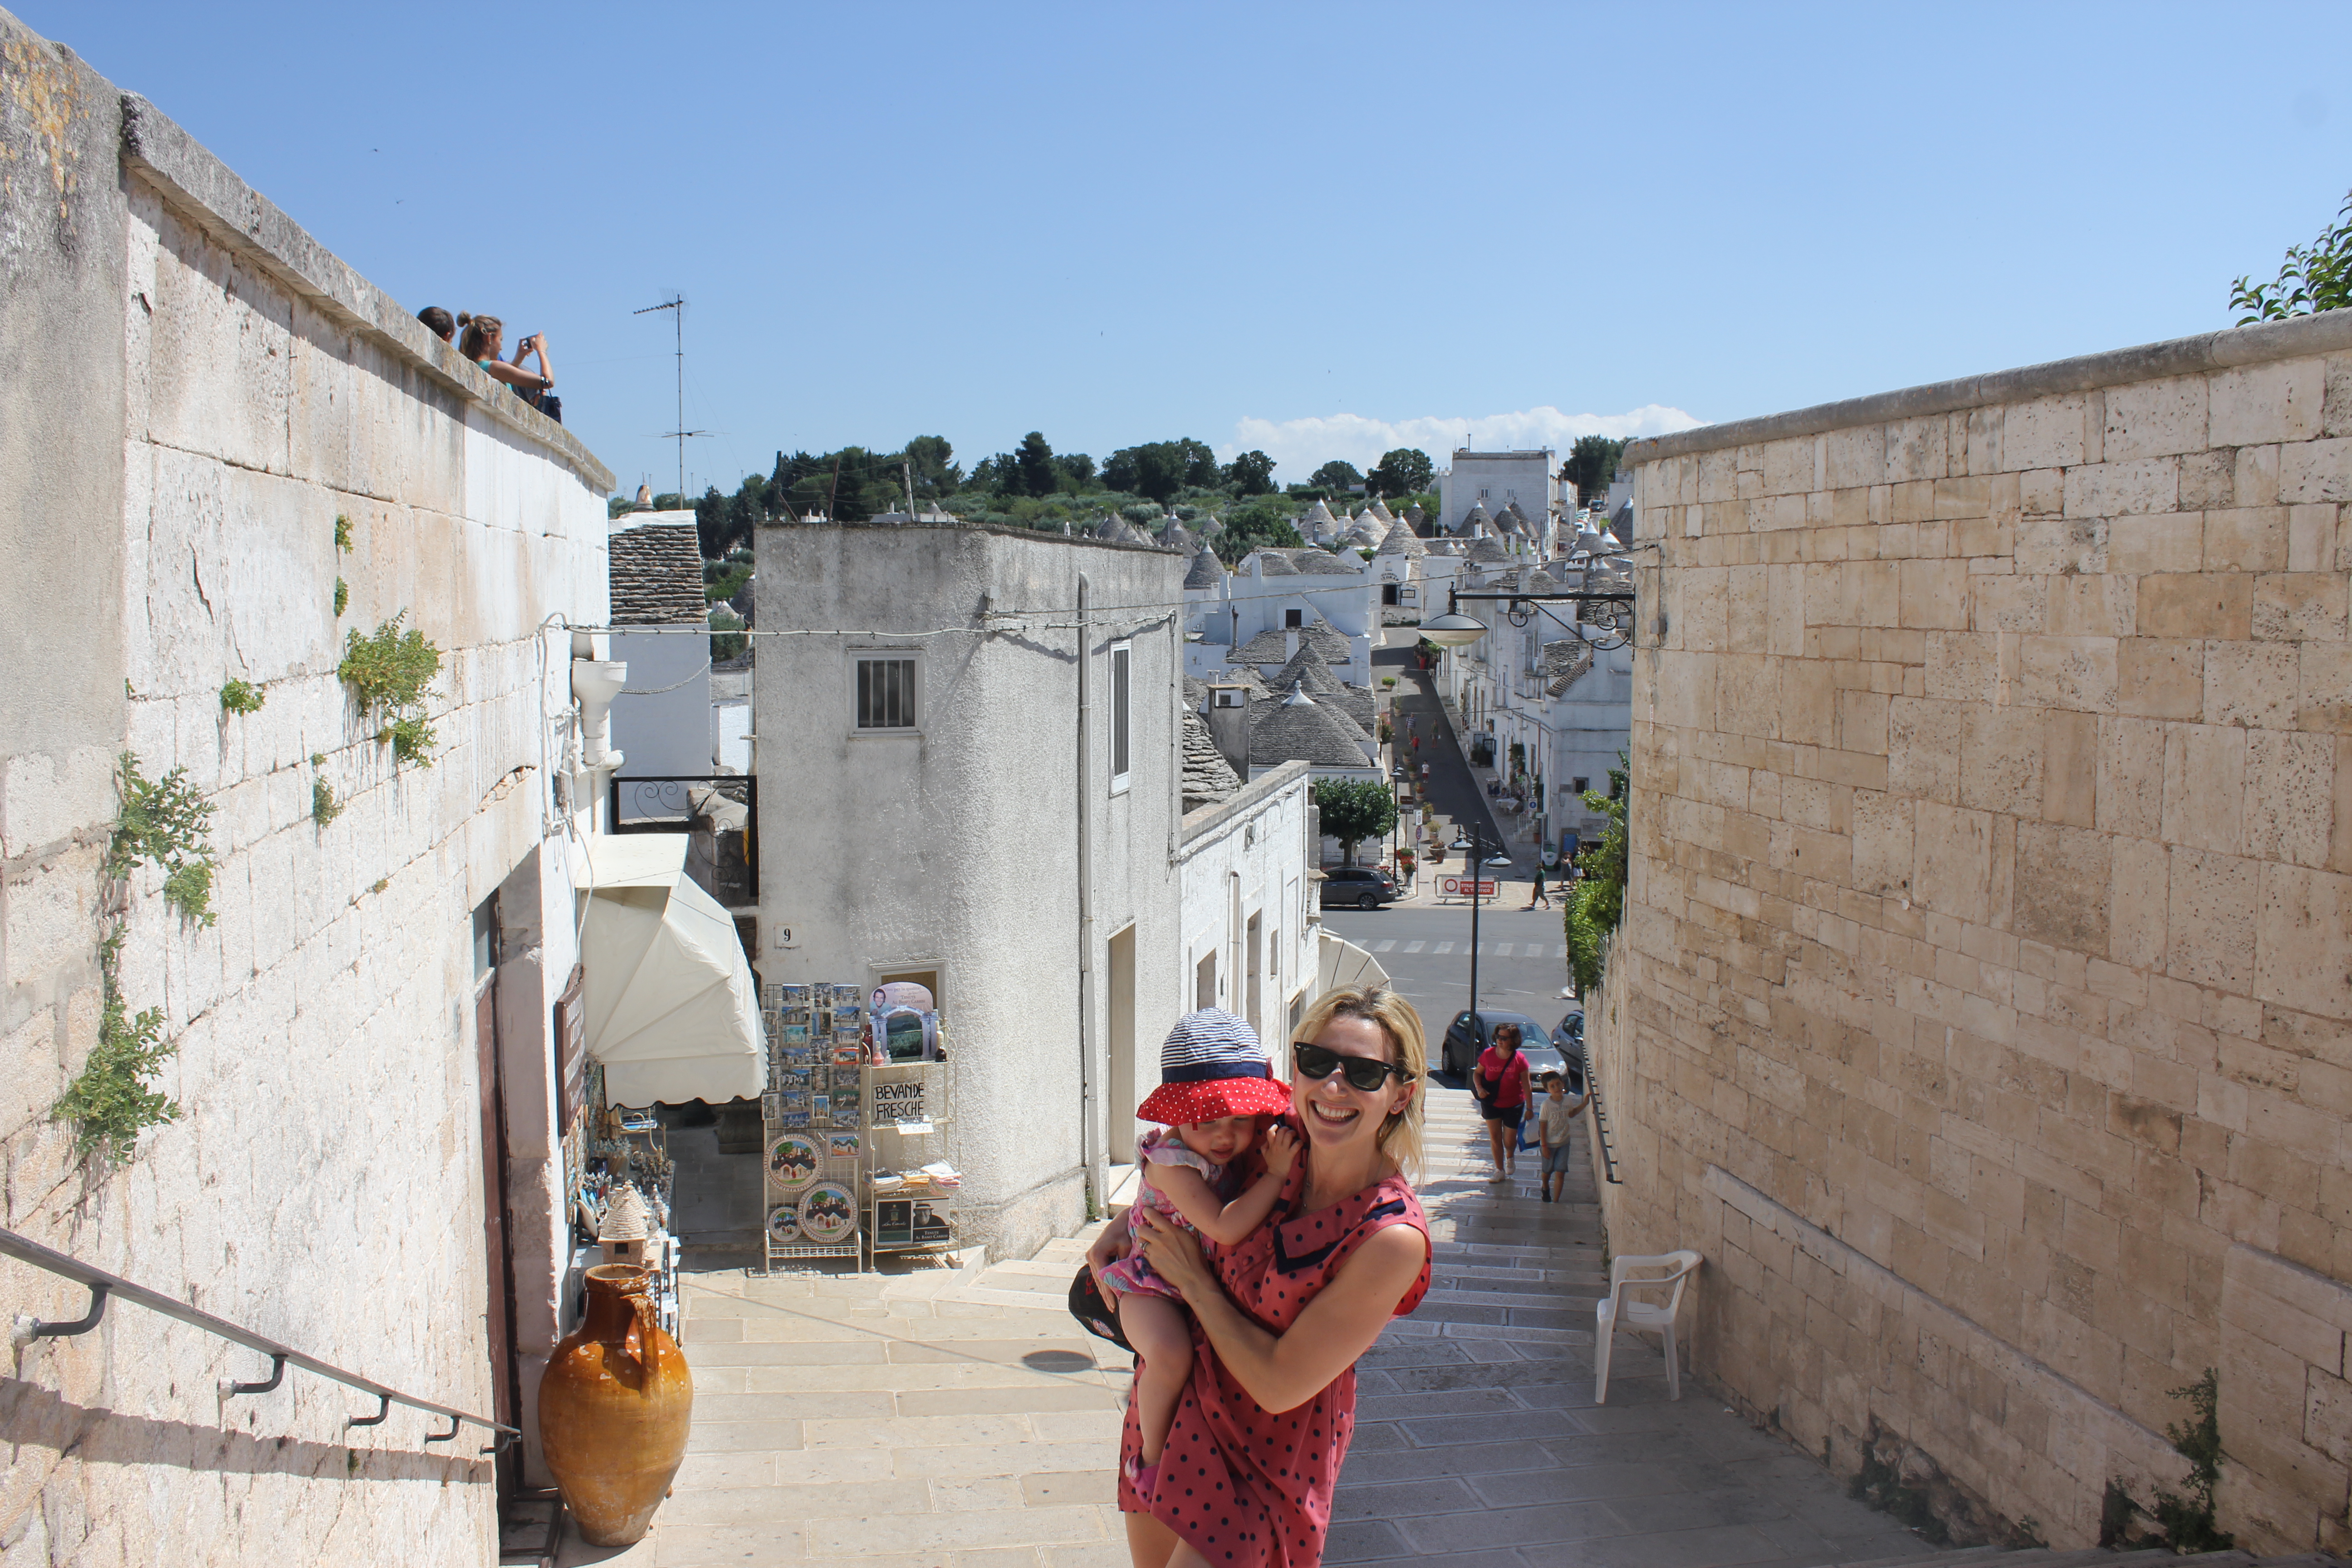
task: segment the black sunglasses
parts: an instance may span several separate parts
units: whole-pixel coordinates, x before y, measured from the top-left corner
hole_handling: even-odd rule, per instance
[[[1338,1053],[1321,1046],[1294,1041],[1294,1062],[1298,1071],[1318,1081],[1328,1079],[1335,1069],[1342,1071],[1349,1085],[1359,1091],[1370,1093],[1381,1089],[1391,1072],[1402,1080],[1410,1080],[1414,1075],[1390,1062]]]

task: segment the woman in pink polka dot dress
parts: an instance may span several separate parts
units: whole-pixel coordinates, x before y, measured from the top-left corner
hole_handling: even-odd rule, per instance
[[[1335,1486],[1353,1433],[1357,1363],[1391,1318],[1412,1311],[1431,1282],[1426,1224],[1407,1176],[1419,1166],[1425,1041],[1417,1012],[1395,993],[1374,986],[1330,991],[1316,1003],[1295,1035],[1291,1115],[1305,1142],[1267,1223],[1234,1247],[1208,1246],[1156,1214],[1138,1212],[1138,1238],[1154,1270],[1181,1290],[1194,1317],[1195,1362],[1159,1464],[1140,1469],[1138,1415],[1131,1402],[1123,1436],[1118,1498],[1136,1568],[1311,1568],[1321,1561]]]

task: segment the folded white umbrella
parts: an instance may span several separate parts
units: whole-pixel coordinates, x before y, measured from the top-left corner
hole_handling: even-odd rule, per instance
[[[1324,929],[1319,931],[1318,978],[1318,994],[1343,986],[1387,984],[1391,977],[1368,951]]]
[[[606,1098],[614,1104],[631,1106],[756,1097],[765,1085],[765,1045],[757,987],[730,914],[684,872],[687,835],[656,834],[591,837],[583,882],[592,887],[582,940],[586,1050],[604,1067]]]

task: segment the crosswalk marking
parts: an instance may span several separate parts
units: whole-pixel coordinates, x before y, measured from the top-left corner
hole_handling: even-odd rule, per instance
[[[1433,955],[1444,955],[1453,952],[1455,945],[1453,942],[1446,942],[1439,944],[1433,951]]]
[[[1569,950],[1564,944],[1557,948],[1554,956],[1559,959],[1564,960],[1569,957]]]
[[[1415,941],[1407,944],[1402,950],[1405,954],[1418,953],[1425,950],[1426,942],[1420,941]]]
[[[1497,956],[1514,956],[1514,943],[1501,943],[1496,949]]]
[[[1382,953],[1389,952],[1396,947],[1397,943],[1394,939],[1381,940],[1373,945],[1371,951],[1376,953]]]

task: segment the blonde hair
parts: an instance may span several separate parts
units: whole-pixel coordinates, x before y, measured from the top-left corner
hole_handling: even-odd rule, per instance
[[[502,338],[503,325],[500,318],[460,312],[455,320],[463,331],[459,348],[466,358],[478,360],[495,351],[492,345]]]
[[[1411,1180],[1418,1180],[1424,1163],[1423,1132],[1428,1064],[1423,1021],[1411,1003],[1386,985],[1338,987],[1322,994],[1312,1004],[1292,1034],[1293,1042],[1313,1044],[1331,1019],[1343,1017],[1361,1019],[1378,1025],[1390,1038],[1398,1065],[1409,1075],[1414,1091],[1402,1109],[1389,1117],[1377,1137],[1381,1151]]]

